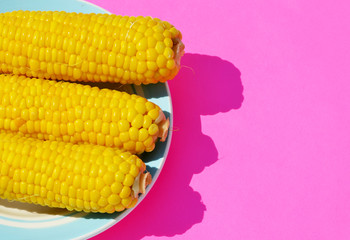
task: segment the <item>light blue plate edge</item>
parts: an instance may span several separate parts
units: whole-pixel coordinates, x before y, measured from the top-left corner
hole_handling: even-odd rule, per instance
[[[129,209],[121,213],[109,214],[89,214],[85,217],[80,218],[76,221],[48,228],[41,228],[33,229],[19,228],[0,225],[0,231],[2,236],[6,236],[7,240],[30,239],[34,239],[38,240],[45,239],[57,240],[68,239],[85,239],[93,237],[119,222],[140,204],[152,188],[156,181],[164,165],[170,146],[173,131],[169,131],[167,140],[162,144],[164,153],[162,157],[145,163],[146,165],[157,169],[153,176],[153,181],[148,187],[147,193],[141,196],[137,204],[133,209]],[[5,12],[17,10],[53,10],[75,12],[73,11],[88,13],[109,13],[108,11],[91,3],[79,0],[55,0],[51,1],[43,0],[0,0],[1,12]],[[153,88],[164,91],[164,96],[155,98],[151,97],[148,99],[161,107],[166,114],[170,119],[170,125],[169,129],[173,129],[171,96],[169,87],[167,83],[162,83],[155,86],[143,86],[145,92],[152,96]]]

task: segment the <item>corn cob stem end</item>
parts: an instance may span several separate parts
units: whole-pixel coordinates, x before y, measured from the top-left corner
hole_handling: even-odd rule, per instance
[[[158,137],[159,137],[161,142],[164,142],[166,139],[168,134],[170,123],[169,118],[166,118],[166,117],[163,112],[163,111],[160,110],[159,112],[159,116],[158,117],[155,121],[156,124],[159,124],[159,130]]]
[[[146,190],[146,188],[152,181],[152,177],[150,173],[148,172],[142,172],[136,177],[133,185],[132,188],[133,193],[135,198],[141,193],[141,194],[145,194]]]
[[[180,66],[180,62],[181,58],[184,54],[184,52],[185,46],[181,40],[182,39],[176,38],[173,41],[174,44],[173,48],[175,55],[175,61],[177,66]]]
[[[166,140],[168,134],[170,123],[169,118],[166,119],[160,123],[160,129],[159,133],[160,141],[163,142]]]

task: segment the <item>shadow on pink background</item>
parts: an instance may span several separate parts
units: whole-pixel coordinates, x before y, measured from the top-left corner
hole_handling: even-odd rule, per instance
[[[240,108],[243,101],[243,87],[240,77],[240,71],[231,63],[217,57],[195,54],[185,54],[181,62],[182,67],[176,78],[169,82],[172,97],[174,117],[172,142],[166,163],[156,183],[150,192],[137,208],[118,224],[92,239],[107,239],[116,235],[120,239],[140,239],[146,236],[172,236],[184,233],[194,225],[202,221],[206,210],[205,204],[202,200],[200,193],[193,190],[189,185],[194,174],[198,174],[218,160],[218,152],[212,139],[201,132],[201,115],[212,115],[218,113]],[[198,91],[194,96],[193,91]],[[218,125],[218,129],[224,127]]]

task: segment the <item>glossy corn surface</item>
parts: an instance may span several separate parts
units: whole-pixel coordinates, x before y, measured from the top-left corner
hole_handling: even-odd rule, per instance
[[[163,82],[173,78],[179,70],[181,57],[183,53],[184,46],[181,41],[181,33],[171,24],[156,18],[148,17],[132,17],[109,14],[91,14],[44,11],[13,11],[15,12],[0,13],[0,72],[5,73],[11,73],[24,75],[31,77],[76,81],[107,82],[114,82],[140,84]]]
[[[136,156],[118,149],[86,144],[75,145],[70,143],[51,141],[44,141],[32,138],[21,137],[17,134],[2,132],[0,134],[0,197],[12,201],[12,200],[71,210],[91,212],[111,213],[135,206],[138,199],[138,188],[135,184],[139,184],[139,179],[146,168],[144,163]]]
[[[109,89],[102,89],[85,85],[60,81],[46,80],[21,76],[0,74],[0,129],[18,132],[23,135],[45,140],[57,140],[74,143],[88,143],[111,147],[115,147],[139,154],[145,151],[149,152],[153,150],[158,139],[166,137],[164,127],[168,121],[159,107],[155,104],[140,96]]]

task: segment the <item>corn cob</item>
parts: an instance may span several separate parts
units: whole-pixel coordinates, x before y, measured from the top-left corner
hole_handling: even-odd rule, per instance
[[[162,141],[166,140],[169,125],[169,121],[159,107],[155,104],[140,96],[109,89],[103,89],[82,84],[33,78],[27,78],[23,76],[0,74],[0,129],[18,132],[25,136],[46,140],[57,140],[74,143],[79,143],[83,142],[111,147],[117,147],[138,154],[152,151],[158,139]]]
[[[76,81],[105,82],[114,82],[140,84],[163,82],[173,78],[179,70],[180,64],[180,59],[183,54],[184,46],[181,41],[182,35],[173,25],[157,18],[147,17],[132,17],[109,14],[94,14],[72,13],[53,11],[15,11],[0,14],[0,72],[5,73],[11,73],[41,78]]]
[[[145,193],[145,188],[151,181],[151,175],[146,170],[144,162],[135,155],[113,148],[95,145],[83,144],[76,145],[69,143],[54,141],[44,141],[32,138],[22,137],[17,134],[1,131],[0,136],[0,197],[11,201],[13,200],[47,206],[79,211],[92,212],[111,213],[134,207],[138,200],[139,193]]]

